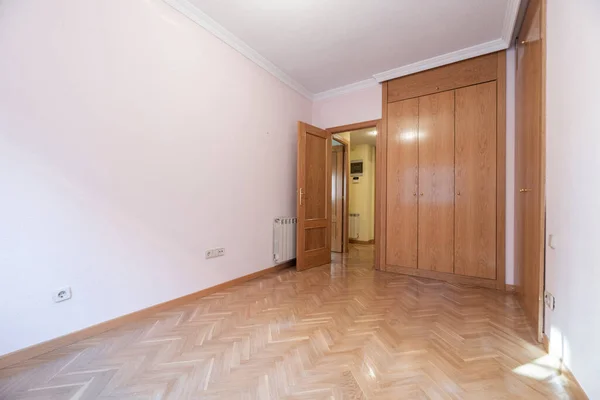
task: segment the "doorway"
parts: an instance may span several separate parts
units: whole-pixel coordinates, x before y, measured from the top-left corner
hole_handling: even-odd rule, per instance
[[[296,263],[296,267],[299,271],[327,264],[332,260],[332,163],[332,143],[337,133],[338,142],[347,149],[342,168],[346,167],[343,174],[346,178],[346,189],[350,186],[348,175],[350,170],[349,161],[351,156],[349,140],[344,137],[346,132],[370,128],[370,136],[376,137],[381,128],[380,120],[332,128],[325,130],[300,121],[298,125],[297,191]],[[350,224],[345,222],[349,209],[349,190],[344,198],[345,211],[342,204],[342,238],[347,238]],[[374,210],[376,216],[381,211],[379,190],[382,186],[373,181],[374,194],[370,197],[375,199],[368,206]],[[378,269],[379,254],[374,245],[370,245],[374,254],[375,268]],[[374,237],[380,236],[379,227],[379,218],[374,218]],[[375,154],[368,158],[375,164]],[[371,175],[375,176],[374,166]],[[380,179],[379,173],[376,179]]]
[[[377,208],[376,195],[376,159],[377,137],[379,120],[360,123],[326,129],[333,134],[332,159],[332,207],[331,240],[333,253],[347,253],[352,250],[370,253],[375,252],[374,244],[377,236],[376,212]],[[343,216],[340,222],[339,215]],[[339,173],[343,167],[344,171]]]

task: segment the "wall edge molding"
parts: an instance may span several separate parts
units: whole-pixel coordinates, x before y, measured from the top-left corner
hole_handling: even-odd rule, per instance
[[[421,61],[410,64],[373,75],[374,78],[380,83],[386,81],[408,75],[461,61],[506,49],[508,45],[502,38],[498,39],[445,54]]]
[[[296,81],[259,53],[195,6],[187,0],[164,0],[162,1],[191,20],[232,48],[291,88],[309,100],[313,101],[313,94],[302,85]]]

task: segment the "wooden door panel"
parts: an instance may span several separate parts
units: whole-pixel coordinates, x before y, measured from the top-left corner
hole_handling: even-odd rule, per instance
[[[417,268],[417,243],[418,233],[417,229],[418,207],[417,193],[418,175],[418,99],[411,99],[394,103],[388,105],[386,197],[387,195],[386,240],[386,263],[390,265]]]
[[[326,238],[325,236],[327,232],[327,228],[314,228],[306,230],[305,239],[305,245],[304,250],[307,251],[318,250],[324,248],[326,245]]]
[[[306,171],[305,200],[306,204],[305,209],[305,217],[310,220],[313,219],[322,219],[327,217],[327,208],[329,198],[323,198],[327,192],[328,178],[325,174],[327,168],[326,161],[328,157],[327,150],[327,139],[321,137],[310,133],[306,135]]]
[[[515,199],[515,281],[524,311],[537,334],[538,340],[541,340],[543,328],[543,309],[545,237],[543,174],[544,174],[543,145],[543,57],[543,32],[545,24],[545,3],[539,0],[531,0],[528,7],[519,37],[517,48],[516,94],[516,124],[515,157],[516,184]]]
[[[490,82],[456,90],[455,136],[455,274],[492,279],[496,278],[496,161],[496,82]]]
[[[334,252],[343,252],[343,221],[344,223],[343,212],[344,158],[344,146],[333,146],[332,151],[332,194],[331,198],[332,206],[332,227],[331,250]]]
[[[297,213],[298,217],[297,250],[297,269],[301,270],[329,263],[331,259],[331,165],[331,136],[328,132],[299,121],[298,128],[298,163],[297,174],[298,196]]]
[[[450,273],[454,272],[454,160],[455,156],[454,139],[454,90],[419,98],[419,142],[418,146],[419,158],[418,243],[418,268],[435,271]]]

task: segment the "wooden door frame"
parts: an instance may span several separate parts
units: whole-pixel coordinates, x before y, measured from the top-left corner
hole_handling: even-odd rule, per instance
[[[539,235],[540,257],[538,283],[540,289],[539,314],[539,319],[537,329],[538,341],[543,342],[545,331],[545,310],[544,301],[545,289],[546,255],[546,86],[547,34],[547,0],[541,0],[541,17],[540,35],[542,42],[542,46],[541,91],[541,101],[540,148],[540,194],[539,198],[540,206],[540,218]]]
[[[337,134],[332,133],[332,138],[342,144],[344,157],[343,176],[343,190],[342,231],[342,253],[348,253],[349,249],[349,192],[350,174],[349,170],[350,164],[350,143]]]
[[[386,227],[387,195],[386,191],[387,173],[387,146],[388,86],[389,81],[383,82],[382,87],[382,115],[381,126],[378,130],[377,141],[377,165],[376,216],[377,231],[376,236],[376,262],[381,270],[419,276],[453,282],[491,288],[506,291],[505,276],[506,258],[506,143],[506,51],[498,51],[496,63],[497,103],[497,143],[496,147],[497,155],[496,173],[497,183],[496,246],[496,262],[497,272],[495,280],[401,267],[386,265]],[[478,75],[475,80],[466,85],[457,85],[453,83],[439,82],[436,91],[446,83],[444,90],[453,90],[461,87],[484,83]],[[480,57],[440,67],[437,69],[450,68],[454,65],[473,63],[485,56]],[[402,100],[410,97],[398,97],[397,91],[390,94],[394,98],[393,102]],[[409,76],[413,79],[418,79],[420,74],[431,74],[429,70]],[[424,92],[415,97],[432,93]]]
[[[376,159],[375,166],[376,170],[375,183],[375,213],[374,217],[375,221],[375,269],[380,269],[378,244],[379,238],[379,226],[381,206],[379,202],[381,198],[379,191],[382,185],[378,184],[381,165],[380,161],[379,152],[380,139],[382,126],[380,119],[356,123],[329,128],[325,129],[332,134],[335,139],[347,146],[346,153],[348,156],[346,161],[345,178],[348,184],[344,184],[344,248],[346,253],[349,245],[349,196],[348,185],[350,182],[350,152],[349,143],[345,140],[340,138],[338,134],[340,133],[369,128],[374,128],[378,131],[376,142]]]

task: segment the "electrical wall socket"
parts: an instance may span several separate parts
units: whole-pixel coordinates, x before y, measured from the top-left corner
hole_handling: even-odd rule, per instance
[[[555,308],[555,298],[551,293],[546,291],[544,294],[544,300],[545,304],[550,310],[554,310]]]
[[[215,249],[210,249],[205,252],[205,258],[208,259],[213,258],[220,257],[225,255],[225,248],[213,248]]]
[[[56,304],[57,303],[71,299],[72,295],[71,288],[69,287],[65,287],[55,291],[53,294],[53,300]]]

